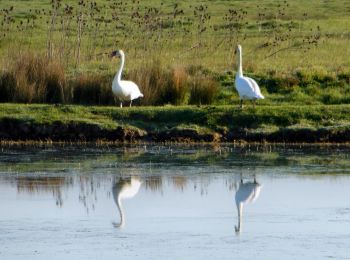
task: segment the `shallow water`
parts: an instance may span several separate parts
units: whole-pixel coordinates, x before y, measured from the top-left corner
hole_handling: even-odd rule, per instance
[[[177,146],[141,146],[107,147],[73,147],[3,148],[0,157],[0,259],[204,259],[350,259],[350,162],[349,148],[289,147]],[[242,216],[239,228],[236,198],[242,207]],[[124,220],[121,226],[118,205],[123,208]]]

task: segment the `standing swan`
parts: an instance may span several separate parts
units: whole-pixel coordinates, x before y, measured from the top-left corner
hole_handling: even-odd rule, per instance
[[[243,76],[242,65],[242,47],[238,44],[236,51],[238,58],[238,70],[236,74],[235,82],[235,86],[237,90],[240,97],[240,106],[242,109],[243,105],[243,99],[251,100],[253,101],[253,105],[255,108],[255,103],[256,99],[264,99],[264,97],[261,93],[260,89],[256,81],[251,78]]]
[[[254,177],[254,182],[251,182],[243,183],[243,179],[241,177],[241,182],[240,182],[238,190],[236,191],[235,200],[237,208],[238,214],[238,226],[235,226],[235,229],[236,233],[240,233],[242,228],[243,209],[243,205],[247,203],[251,203],[255,201],[259,196],[261,188],[261,184],[257,183],[255,178]]]
[[[131,81],[121,80],[122,71],[124,66],[125,60],[125,55],[123,51],[121,50],[117,50],[119,51],[113,51],[111,55],[111,57],[121,57],[121,63],[120,67],[113,80],[112,87],[112,91],[115,96],[119,98],[120,102],[120,107],[122,107],[122,103],[125,99],[130,101],[130,108],[133,100],[143,96],[143,95],[140,91],[138,86],[133,82]]]
[[[125,218],[122,205],[122,199],[134,197],[138,192],[140,188],[141,184],[140,180],[136,179],[138,178],[131,177],[131,179],[127,180],[120,179],[119,181],[114,184],[112,188],[112,192],[114,200],[117,205],[120,215],[120,222],[118,223],[113,222],[113,225],[118,228],[121,228],[125,226]]]

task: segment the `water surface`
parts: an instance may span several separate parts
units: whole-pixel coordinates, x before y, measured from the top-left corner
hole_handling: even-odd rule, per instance
[[[21,147],[1,148],[0,161],[0,259],[231,259],[235,258],[242,259],[349,259],[350,231],[350,171],[349,150],[345,148],[296,147],[172,146],[140,146],[106,147]],[[241,221],[239,221],[239,209],[241,209]]]

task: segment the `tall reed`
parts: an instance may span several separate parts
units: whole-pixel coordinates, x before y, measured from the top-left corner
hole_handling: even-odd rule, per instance
[[[61,103],[65,102],[65,88],[66,84],[65,73],[63,65],[44,56],[32,54],[19,54],[3,73],[1,77],[0,86],[2,97],[1,99],[5,101],[32,103]]]
[[[114,98],[111,89],[111,80],[109,76],[104,76],[97,74],[82,74],[84,75],[79,75],[70,81],[69,85],[72,90],[72,103],[78,104],[99,105],[109,105],[114,104]]]

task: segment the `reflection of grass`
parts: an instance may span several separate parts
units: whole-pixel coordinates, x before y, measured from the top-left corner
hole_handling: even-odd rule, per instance
[[[255,152],[250,155],[253,156],[258,159],[256,160],[263,161],[271,162],[279,160],[281,157],[281,155],[279,153],[275,152],[263,152],[257,153],[259,152]]]
[[[293,164],[304,165],[312,165],[319,166],[317,165],[330,166],[336,166],[346,168],[350,167],[350,161],[347,154],[331,154],[333,155],[323,156],[310,155],[306,156],[292,156],[288,158]]]
[[[13,153],[9,162],[7,153],[14,151],[13,148],[5,148],[0,156],[0,173],[54,173],[64,176],[73,172],[78,173],[96,173],[101,174],[105,172],[113,174],[147,174],[152,168],[167,167],[178,170],[182,174],[181,167],[186,167],[190,165],[215,166],[224,169],[239,167],[253,166],[278,167],[285,166],[292,167],[307,166],[311,168],[305,172],[311,172],[320,170],[338,172],[342,170],[345,174],[350,166],[347,150],[333,149],[329,147],[311,146],[283,149],[278,146],[269,147],[270,153],[262,148],[260,153],[254,146],[239,147],[224,146],[221,153],[209,146],[147,146],[146,151],[144,146],[140,145],[129,149],[119,147],[97,148],[80,146],[63,148],[54,150],[41,148],[29,148],[22,152]],[[162,181],[158,178],[151,179],[147,185],[152,189],[158,189]],[[179,182],[183,182],[180,177]],[[23,160],[25,154],[26,160]]]
[[[289,167],[298,166],[303,166],[310,167],[314,173],[329,173],[327,172],[339,173],[339,170],[344,173],[349,172],[350,162],[348,159],[348,156],[346,152],[337,154],[337,151],[331,152],[324,152],[322,148],[320,151],[316,151],[316,148],[306,153],[303,149],[300,152],[288,154],[283,153],[283,151],[278,152],[276,151],[267,153],[265,152],[261,152],[259,153],[255,152],[247,155],[246,159],[256,160],[266,165],[291,166]],[[323,167],[322,171],[318,170]],[[339,169],[337,171],[333,169]]]

